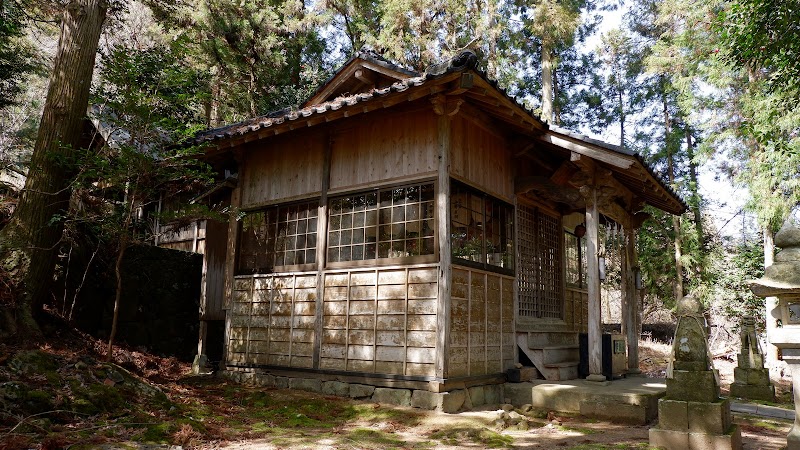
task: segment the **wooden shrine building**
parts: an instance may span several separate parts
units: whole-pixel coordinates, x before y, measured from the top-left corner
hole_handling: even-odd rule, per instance
[[[476,67],[476,56],[468,51],[421,74],[402,69],[367,51],[352,58],[303,105],[204,133],[208,160],[228,175],[220,192],[229,197],[234,212],[229,223],[201,226],[206,258],[203,321],[224,320],[224,365],[228,370],[249,369],[300,373],[304,377],[336,378],[380,386],[403,385],[442,393],[458,386],[499,383],[524,354],[548,380],[577,378],[577,333],[588,332],[590,379],[602,380],[597,233],[601,219],[616,222],[627,233],[623,282],[628,359],[632,371],[638,366],[636,324],[634,231],[643,220],[640,210],[646,204],[677,215],[686,207],[635,153],[547,125],[509,96]]]

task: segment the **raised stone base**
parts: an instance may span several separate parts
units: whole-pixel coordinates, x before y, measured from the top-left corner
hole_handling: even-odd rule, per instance
[[[715,402],[719,397],[719,388],[716,382],[715,374],[713,370],[698,371],[673,370],[673,378],[666,378],[667,389],[666,398],[698,402]]]
[[[730,387],[730,395],[733,397],[756,400],[775,401],[775,387],[772,385],[762,386],[743,384],[733,382]]]
[[[727,399],[719,399],[715,402],[690,402],[679,400],[661,399],[658,404],[659,418],[658,428],[664,430],[681,431],[698,433],[723,434],[730,429],[731,424],[730,405]]]
[[[744,368],[738,367],[734,369],[734,377],[735,383],[764,386],[770,385],[771,383],[768,369],[762,368],[758,369],[754,368]]]
[[[649,443],[651,447],[655,447],[662,448],[666,450],[740,450],[742,446],[741,432],[737,425],[733,425],[727,433],[723,434],[712,434],[673,430],[667,430],[657,427],[649,429]]]
[[[447,392],[432,392],[427,390],[378,387],[362,384],[337,381],[324,381],[314,378],[288,377],[275,375],[252,369],[250,370],[228,370],[220,372],[222,376],[229,378],[239,383],[283,389],[288,388],[375,402],[405,406],[412,406],[417,408],[441,411],[447,413],[454,413],[486,404],[500,404],[504,398],[503,385],[492,385],[474,386],[467,389],[460,389]]]

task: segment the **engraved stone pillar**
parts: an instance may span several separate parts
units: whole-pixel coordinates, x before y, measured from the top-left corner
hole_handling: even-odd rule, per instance
[[[720,398],[720,391],[716,373],[708,349],[703,315],[699,301],[690,294],[680,300],[677,308],[678,322],[674,338],[672,367],[668,370],[666,396],[659,400],[659,424],[649,430],[650,446],[673,450],[684,449],[697,450],[704,449],[730,450],[742,448],[741,435],[739,428],[731,422],[729,400]]]
[[[740,398],[775,401],[775,387],[770,383],[769,370],[764,367],[764,356],[760,349],[755,329],[755,319],[751,316],[745,316],[742,320],[740,335],[741,339],[741,352],[737,355],[738,367],[734,369],[734,381],[731,385],[730,390],[731,396]]]

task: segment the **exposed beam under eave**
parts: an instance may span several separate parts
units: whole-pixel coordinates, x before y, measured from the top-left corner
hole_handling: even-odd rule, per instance
[[[622,169],[628,169],[634,165],[635,161],[632,157],[616,154],[610,151],[598,149],[571,139],[556,135],[551,132],[549,132],[537,137],[541,141],[569,150],[580,155],[588,157],[595,160],[603,162]]]

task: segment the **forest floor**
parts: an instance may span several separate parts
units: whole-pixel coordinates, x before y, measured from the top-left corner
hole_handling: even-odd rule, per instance
[[[648,449],[648,426],[623,425],[547,411],[524,412],[524,426],[504,427],[497,406],[455,414],[445,414],[282,389],[244,387],[214,376],[189,376],[189,364],[125,348],[116,348],[113,363],[103,362],[104,343],[80,333],[59,326],[46,330],[47,343],[0,343],[0,449],[65,449],[99,448],[106,449],[216,448],[241,449],[445,449],[478,448]],[[791,422],[736,414],[733,419],[741,426],[745,449],[782,449]],[[642,370],[651,376],[662,376],[670,346],[652,341],[641,342]],[[779,379],[777,385],[779,394],[777,406],[792,408],[789,379]],[[733,364],[728,354],[714,362],[721,372],[724,386],[732,381]]]

